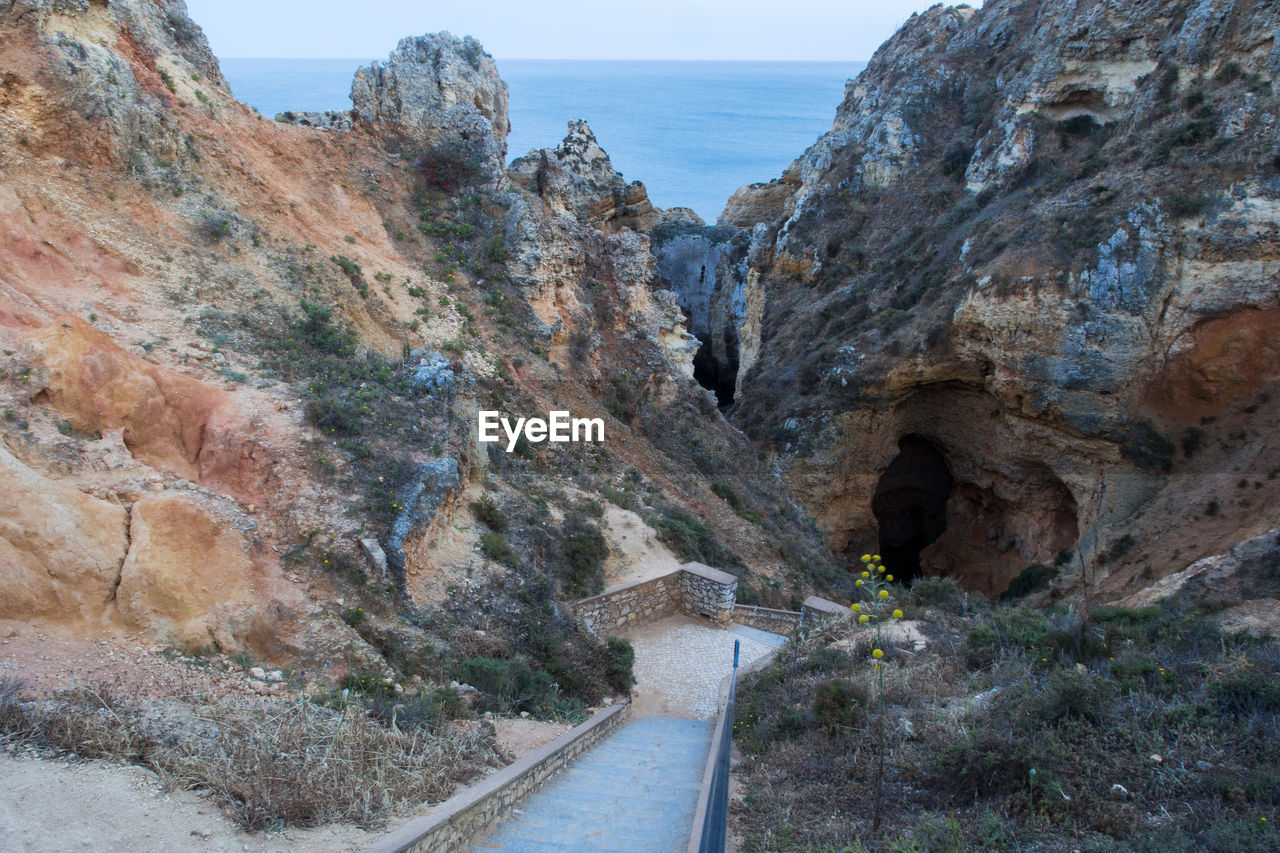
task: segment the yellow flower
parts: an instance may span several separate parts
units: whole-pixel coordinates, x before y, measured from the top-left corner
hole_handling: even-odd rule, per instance
[[[885,567],[883,566],[879,566],[877,570],[878,572],[883,574],[885,571]]]
[[[867,554],[863,554],[860,559],[863,563],[869,562],[871,560],[871,556]]]
[[[862,579],[858,579],[855,583],[856,586],[861,586],[863,585],[863,581]]]
[[[886,599],[890,596],[888,590],[881,590],[879,593],[879,597],[882,599]]]
[[[860,604],[855,603],[851,605],[851,610],[854,612],[860,612],[861,610]]]
[[[893,618],[898,619],[902,619],[904,614],[902,610],[898,609],[895,609],[892,614]]]
[[[870,573],[866,571],[861,572],[861,577],[865,579],[870,578]]]
[[[879,563],[881,559],[880,555],[876,554],[871,557],[872,561]]]
[[[870,621],[870,617],[866,614],[860,615],[858,620],[860,624],[866,624]]]
[[[877,648],[872,651],[872,657],[878,660],[883,658],[884,654],[882,650]]]
[[[887,575],[885,579],[889,582],[892,582],[895,578],[891,575]]]

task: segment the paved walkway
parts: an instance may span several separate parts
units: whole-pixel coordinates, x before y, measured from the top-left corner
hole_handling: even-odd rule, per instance
[[[472,851],[507,851],[511,853],[602,853],[673,853],[686,849],[713,729],[711,722],[650,717],[630,720],[561,772],[474,845]]]
[[[636,680],[632,698],[631,716],[660,716],[713,721],[719,710],[719,691],[721,680],[732,671],[734,640],[741,641],[740,665],[744,665],[786,642],[786,638],[745,626],[733,625],[727,629],[716,627],[706,620],[678,614],[634,629],[624,635],[632,642],[636,653],[634,669]]]
[[[678,853],[686,848],[718,710],[720,681],[731,671],[734,640],[741,641],[740,665],[747,664],[786,642],[784,637],[741,625],[719,628],[702,619],[674,615],[626,633],[636,649],[635,672],[637,679],[629,720],[557,775],[474,843],[472,853],[548,853],[552,851],[628,853]]]

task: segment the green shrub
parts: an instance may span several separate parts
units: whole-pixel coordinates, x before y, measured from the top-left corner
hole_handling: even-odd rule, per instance
[[[343,255],[331,255],[331,261],[340,267],[358,293],[363,297],[368,297],[368,285],[363,276],[362,269],[358,263]]]
[[[501,534],[493,532],[486,532],[481,534],[480,541],[482,552],[487,559],[513,567],[517,565],[517,557],[506,540]]]
[[[360,414],[358,407],[343,400],[331,397],[325,397],[308,402],[305,409],[306,419],[324,433],[348,436],[359,433],[361,429]]]
[[[1236,715],[1247,715],[1255,713],[1280,713],[1280,675],[1273,668],[1257,666],[1251,662],[1210,683],[1209,691],[1217,707],[1224,713]]]
[[[531,667],[523,658],[500,659],[487,657],[476,657],[459,662],[453,676],[459,681],[470,684],[482,693],[477,710],[502,713],[525,712],[539,716],[581,715],[581,704],[561,696],[554,680],[549,672]]]
[[[845,679],[831,679],[821,684],[817,689],[813,705],[814,720],[820,728],[832,733],[854,727],[863,720],[868,701],[868,696],[864,688]]]
[[[740,565],[740,558],[721,544],[712,530],[688,512],[673,506],[666,506],[661,509],[660,514],[649,516],[648,522],[657,532],[660,539],[667,544],[684,560],[701,562],[714,567],[719,566]]]
[[[1168,472],[1171,468],[1176,448],[1172,442],[1158,432],[1150,421],[1144,419],[1134,422],[1126,433],[1121,449],[1122,454],[1142,468],[1149,471]]]
[[[1206,436],[1205,431],[1195,426],[1187,428],[1181,440],[1184,456],[1189,459],[1202,448]]]
[[[965,609],[966,596],[955,580],[946,576],[918,577],[911,586],[911,595],[919,604],[935,606],[947,612],[960,613]]]
[[[1014,579],[1000,596],[1001,600],[1009,600],[1024,597],[1030,594],[1047,588],[1052,580],[1058,576],[1060,571],[1057,567],[1034,564],[1030,564]]]
[[[508,525],[508,521],[504,512],[487,496],[470,503],[470,508],[477,519],[495,533],[504,533]]]
[[[996,608],[988,618],[975,624],[968,632],[963,647],[966,664],[972,668],[977,669],[989,666],[1007,655],[1034,650],[1042,644],[1050,630],[1047,618],[1041,613],[1021,608]]]
[[[609,636],[606,641],[606,648],[608,657],[607,670],[607,675],[610,685],[620,692],[627,692],[635,683],[633,669],[635,654],[632,643],[623,637]]]
[[[1032,722],[1041,725],[1055,723],[1068,718],[1074,718],[1096,723],[1100,721],[1107,704],[1116,695],[1117,689],[1114,682],[1092,672],[1082,672],[1075,668],[1054,669],[1034,690],[1029,690],[1022,700],[1022,708]]]
[[[564,559],[561,575],[566,595],[576,598],[580,598],[598,593],[603,587],[602,567],[609,554],[608,542],[598,528],[581,513],[571,512],[566,517],[563,527],[564,537],[562,547]]]
[[[763,516],[756,510],[748,505],[732,485],[726,482],[718,481],[711,484],[711,490],[730,505],[739,516],[748,521],[757,524],[763,524]]]
[[[476,183],[484,173],[479,157],[454,147],[439,146],[431,150],[422,152],[415,159],[415,170],[428,186],[450,195],[455,195],[462,187]]]

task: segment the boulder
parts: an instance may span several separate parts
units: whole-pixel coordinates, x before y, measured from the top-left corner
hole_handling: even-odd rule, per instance
[[[38,618],[73,624],[102,622],[109,613],[128,545],[127,512],[123,507],[90,496],[68,485],[48,479],[0,447],[0,618],[24,620]]]

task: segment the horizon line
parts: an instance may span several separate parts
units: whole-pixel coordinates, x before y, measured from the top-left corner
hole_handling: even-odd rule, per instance
[[[838,64],[867,63],[865,59],[765,59],[751,58],[747,59],[665,58],[574,57],[570,58],[525,57],[492,57],[494,61],[599,62],[699,62],[715,63],[721,62],[818,64]],[[384,61],[384,58],[361,56],[237,56],[227,55],[215,57],[220,61],[226,60],[267,59],[280,60]]]

